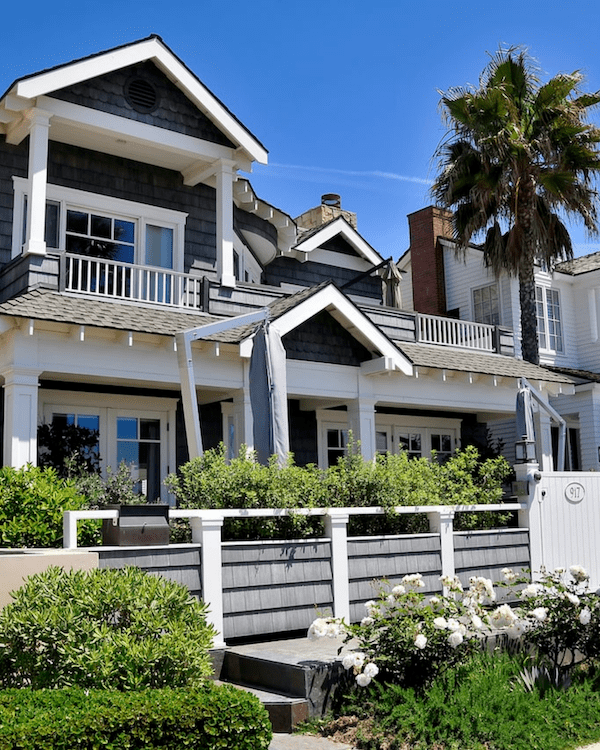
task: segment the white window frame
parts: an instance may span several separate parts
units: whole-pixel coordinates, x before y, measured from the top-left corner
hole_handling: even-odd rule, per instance
[[[398,434],[404,432],[421,433],[421,456],[431,459],[431,435],[442,432],[449,433],[452,437],[452,453],[460,446],[461,419],[429,417],[414,417],[398,415],[391,415],[375,413],[375,432],[386,432],[390,452],[398,453]],[[327,429],[349,430],[347,412],[320,409],[316,411],[318,443],[318,465],[322,468],[328,467],[327,434]]]
[[[497,281],[492,283],[479,286],[471,289],[471,297],[472,319],[475,322],[491,325],[501,325],[502,317],[500,287]],[[498,316],[498,323],[489,323],[488,321],[478,320],[476,316],[475,307],[475,296],[476,292],[482,292],[485,290],[493,289],[492,288],[496,289],[498,304],[497,312]]]
[[[114,472],[119,468],[116,464],[117,450],[117,417],[127,417],[149,419],[156,419],[160,421],[160,474],[162,479],[176,469],[175,426],[177,399],[140,396],[117,395],[47,390],[40,391],[38,417],[39,423],[50,424],[54,413],[83,413],[99,415],[99,445],[101,472],[105,478],[109,465]],[[174,499],[163,485],[161,480],[161,501],[172,504]]]
[[[50,249],[65,252],[66,224],[66,209],[74,209],[127,220],[136,223],[136,243],[134,263],[145,266],[146,234],[147,224],[173,229],[173,271],[183,272],[184,268],[184,252],[185,226],[188,214],[183,212],[60,186],[48,183],[46,201],[59,203],[59,247]],[[29,191],[29,180],[19,177],[13,177],[14,199],[12,246],[12,258],[22,254],[22,233],[24,218],[24,200]]]
[[[244,283],[249,283],[256,284],[260,283],[262,272],[262,268],[247,246],[242,242],[238,235],[234,235],[234,240],[233,244],[234,250],[238,257],[239,261],[239,271],[237,277],[237,281]]]
[[[558,289],[540,284],[535,284],[536,320],[536,325],[538,336],[538,340],[540,351],[556,354],[565,354],[564,324],[562,313],[563,309],[560,292]],[[556,296],[556,305],[559,311],[560,336],[561,348],[551,348],[550,343],[549,323],[551,319],[548,316],[548,292]],[[537,313],[538,304],[537,291],[540,290],[542,297],[543,318],[545,329],[544,336],[547,344],[544,347],[540,339],[539,326],[539,321],[540,317]],[[556,318],[551,320],[555,322]]]

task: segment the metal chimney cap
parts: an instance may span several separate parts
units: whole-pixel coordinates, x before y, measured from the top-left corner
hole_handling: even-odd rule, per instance
[[[342,209],[341,208],[341,195],[333,193],[329,193],[327,194],[323,194],[321,198],[321,204],[324,205]]]

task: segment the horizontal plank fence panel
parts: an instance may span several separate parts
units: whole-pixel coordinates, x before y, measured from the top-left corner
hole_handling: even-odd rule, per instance
[[[463,585],[467,587],[470,576],[482,576],[490,579],[495,583],[503,580],[502,568],[512,568],[517,574],[531,567],[530,557],[529,534],[526,529],[495,529],[497,530],[466,532],[456,532],[454,537],[455,559],[455,569]]]
[[[331,549],[330,541],[320,539],[291,542],[224,543],[222,553],[224,634],[227,639],[254,635],[258,633],[273,633],[307,628],[317,615],[318,610],[332,612],[333,604]]]
[[[355,622],[361,620],[365,615],[364,603],[376,596],[376,582],[386,578],[392,585],[398,584],[404,575],[420,572],[424,578],[426,593],[437,593],[441,591],[439,579],[442,572],[440,550],[440,542],[438,534],[423,534],[421,535],[407,535],[372,537],[348,538],[348,555],[350,590],[350,621]]]
[[[135,566],[155,575],[159,575],[183,585],[195,596],[202,598],[201,567],[200,547],[188,545],[180,547],[172,545],[168,547],[127,549],[125,546],[118,549],[105,549],[101,547],[96,548],[99,555],[99,568],[120,568],[128,566]]]

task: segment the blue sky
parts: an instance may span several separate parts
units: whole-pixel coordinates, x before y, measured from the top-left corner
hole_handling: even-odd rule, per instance
[[[526,45],[540,64],[544,78],[578,69],[586,73],[586,90],[600,90],[600,55],[597,40],[600,18],[600,3],[580,0],[575,10],[536,0],[506,0],[502,3],[386,0],[300,0],[296,2],[268,0],[204,0],[69,2],[59,0],[26,10],[11,2],[3,11],[5,22],[0,88],[4,92],[17,77],[156,33],[269,149],[269,167],[257,166],[250,178],[259,196],[294,216],[319,203],[322,193],[340,193],[343,207],[357,213],[359,232],[384,256],[398,258],[408,246],[407,214],[429,204],[428,188],[437,168],[432,157],[444,131],[438,108],[440,90],[477,82],[479,74],[498,45]],[[577,255],[600,250],[600,240],[589,241],[581,225],[573,225],[571,232]],[[600,123],[600,110],[593,117]]]

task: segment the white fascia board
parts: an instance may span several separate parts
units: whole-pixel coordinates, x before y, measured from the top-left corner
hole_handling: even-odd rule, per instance
[[[168,152],[175,152],[192,158],[215,159],[232,158],[232,149],[179,133],[96,110],[44,96],[38,100],[39,107],[52,114],[52,123],[61,121],[78,126],[91,132],[103,132],[114,137],[118,135],[141,144],[151,144],[152,148]]]
[[[344,320],[347,330],[359,340],[366,342],[390,360],[394,367],[407,375],[412,375],[412,365],[388,338],[382,334],[376,326],[333,285],[329,285],[302,302],[272,322],[272,326],[283,336],[307,320],[323,310],[331,308]]]
[[[361,255],[373,265],[377,265],[384,260],[381,255],[370,246],[342,217],[339,217],[304,241],[300,241],[293,249],[300,253],[309,253],[321,247],[322,244],[328,241],[337,235],[343,236],[352,247]]]
[[[268,163],[268,153],[264,148],[196,77],[156,37],[135,43],[129,46],[101,54],[19,81],[14,88],[14,92],[17,96],[32,99],[69,86],[151,59],[165,74],[176,85],[204,112],[240,147],[247,153],[251,160],[264,164]]]

